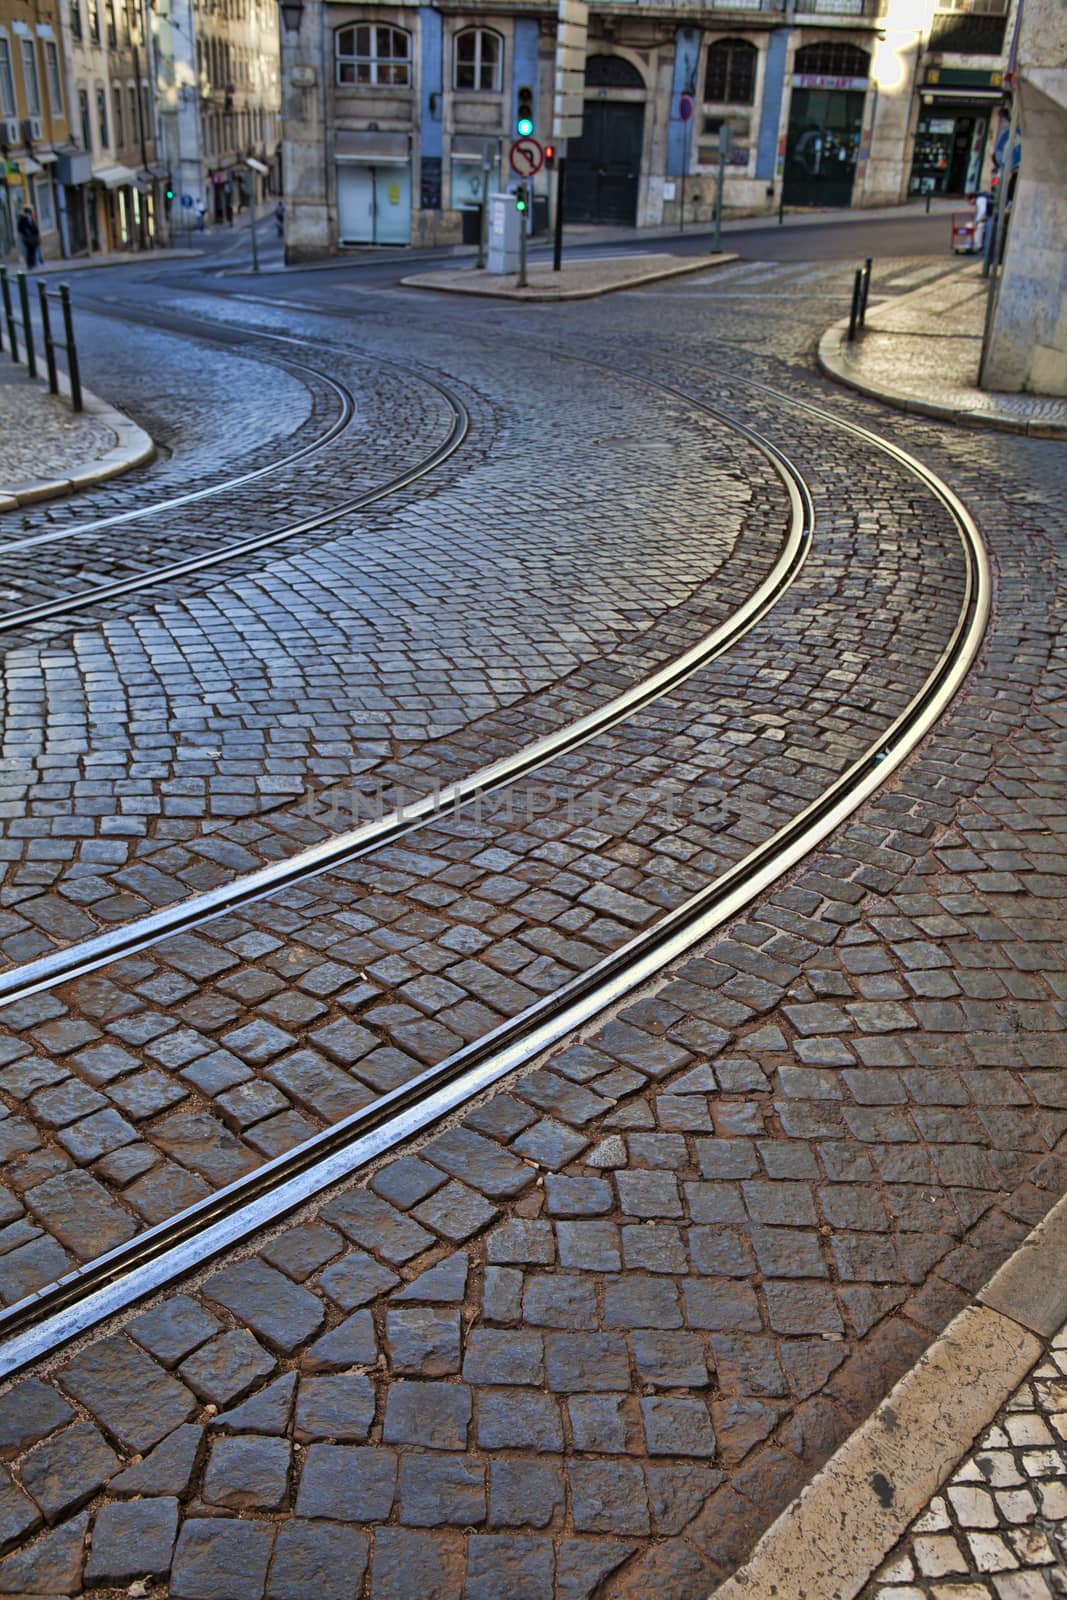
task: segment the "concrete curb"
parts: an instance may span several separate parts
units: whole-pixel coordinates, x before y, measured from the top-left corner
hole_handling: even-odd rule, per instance
[[[712,1594],[717,1600],[852,1600],[1044,1352],[1046,1342],[1067,1320],[1067,1195],[1058,1202],[978,1295],[977,1302],[963,1310],[762,1536],[746,1563]]]
[[[832,380],[907,413],[951,421],[960,425],[1043,438],[1060,439],[1067,438],[1067,425],[1030,421],[994,411],[974,411],[918,400],[875,385],[862,379],[849,369],[850,356],[845,338],[849,320],[845,318],[831,326],[820,338],[817,348],[817,363],[821,372]]]
[[[110,451],[61,478],[32,481],[0,494],[0,512],[67,495],[93,486],[129,471],[153,459],[156,448],[150,436],[127,416],[88,390],[82,389],[84,412],[106,424],[117,435],[117,442]],[[60,376],[61,387],[66,387],[66,379]]]
[[[485,288],[483,278],[472,282],[467,279],[451,283],[442,280],[461,277],[459,273],[419,274],[401,279],[402,286],[419,288],[436,292],[471,295],[494,299],[508,299],[523,302],[558,302],[580,300],[599,297],[670,278],[711,270],[731,264],[741,259],[737,254],[723,253],[716,256],[674,263],[669,266],[651,269],[617,282],[554,292],[542,292],[536,288]]]

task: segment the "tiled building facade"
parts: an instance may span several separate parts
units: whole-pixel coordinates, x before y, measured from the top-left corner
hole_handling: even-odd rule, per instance
[[[583,137],[569,146],[565,216],[572,221],[657,225],[680,220],[707,221],[714,203],[721,127],[730,128],[723,196],[726,215],[761,214],[785,205],[881,205],[924,191],[965,193],[988,171],[989,136],[1002,101],[1001,77],[1010,35],[1010,0],[937,0],[861,0],[739,0],[700,7],[678,0],[617,1],[590,13]],[[348,244],[455,242],[473,233],[469,214],[480,198],[483,151],[488,155],[490,191],[505,181],[519,88],[535,88],[535,136],[549,140],[555,41],[555,10],[528,0],[384,5],[372,0],[304,0],[297,29],[282,29],[289,258],[327,253]],[[546,169],[534,187],[548,198],[553,179]]]

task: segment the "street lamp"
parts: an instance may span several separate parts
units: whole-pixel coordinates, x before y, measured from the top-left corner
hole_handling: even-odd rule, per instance
[[[295,33],[300,29],[304,7],[304,0],[279,0],[281,15],[284,28],[286,32]]]

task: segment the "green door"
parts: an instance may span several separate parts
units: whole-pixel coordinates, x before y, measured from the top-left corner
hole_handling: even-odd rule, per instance
[[[783,194],[785,204],[836,207],[849,206],[859,148],[865,95],[862,91],[793,88],[787,139]]]

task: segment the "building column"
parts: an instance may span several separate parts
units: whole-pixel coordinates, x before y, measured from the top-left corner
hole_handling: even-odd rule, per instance
[[[326,87],[324,74],[331,69],[330,40],[324,40],[323,0],[305,0],[298,30],[290,31],[281,23],[281,82],[283,125],[282,159],[285,213],[285,260],[289,263],[320,257],[334,249],[330,220],[327,166],[332,157],[332,142],[327,140],[324,121]]]

